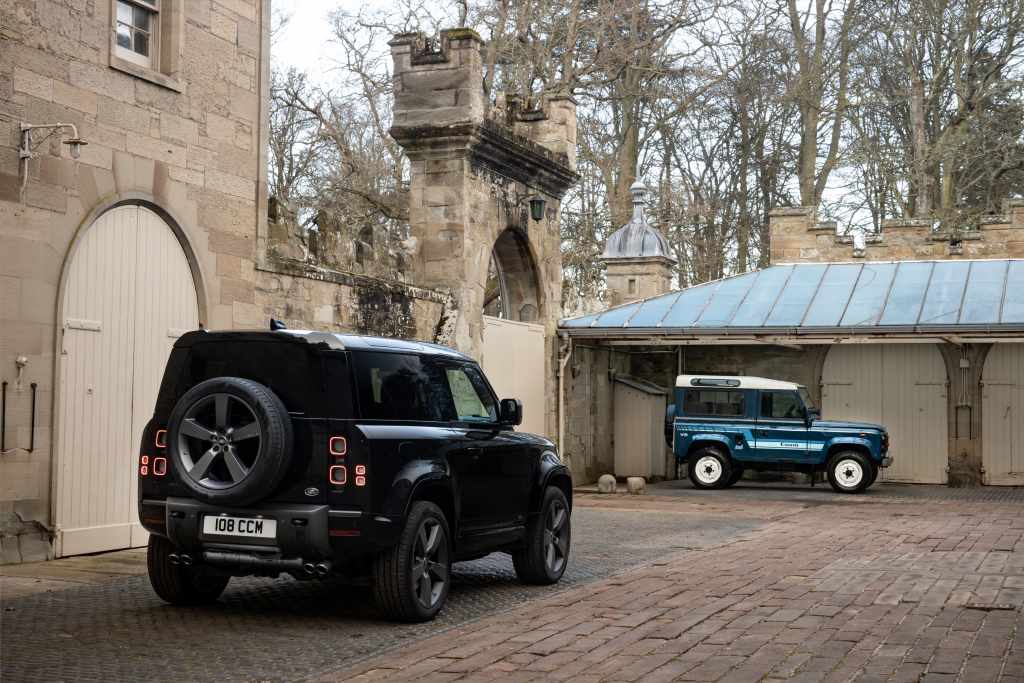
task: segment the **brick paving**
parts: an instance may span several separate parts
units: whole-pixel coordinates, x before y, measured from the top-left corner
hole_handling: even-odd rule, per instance
[[[305,679],[389,649],[406,649],[418,640],[489,615],[511,612],[520,606],[686,548],[714,547],[766,524],[764,511],[735,512],[730,506],[687,505],[673,500],[621,498],[590,508],[584,495],[573,514],[573,557],[563,583],[553,587],[524,586],[516,580],[507,554],[456,565],[448,605],[435,622],[415,626],[382,621],[369,599],[366,586],[330,582],[234,578],[219,603],[208,608],[175,608],[165,605],[153,593],[144,574],[144,554],[132,551],[32,565],[0,569],[0,681],[74,680],[79,681],[291,681]],[[770,509],[778,517],[801,507],[774,502]]]
[[[840,682],[908,681],[977,683],[1024,680],[1024,508],[1012,490],[1004,503],[952,499],[933,501],[926,496],[833,497],[780,517],[738,539],[657,559],[647,566],[533,602],[508,613],[490,617],[326,675],[320,680],[529,681],[540,680],[609,681]],[[732,503],[737,510],[772,509],[773,497],[732,491],[702,498],[715,507]],[[655,498],[634,505],[659,505]],[[631,504],[615,498],[610,505]]]

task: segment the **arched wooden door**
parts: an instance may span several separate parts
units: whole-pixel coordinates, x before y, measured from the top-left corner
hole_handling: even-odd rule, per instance
[[[158,214],[142,206],[124,205],[104,213],[84,232],[67,266],[64,279],[61,319],[55,482],[56,552],[62,556],[144,545],[146,534],[138,523],[135,496],[140,435],[152,412],[166,360],[176,336],[198,326],[199,316],[196,289],[189,263],[176,235]]]

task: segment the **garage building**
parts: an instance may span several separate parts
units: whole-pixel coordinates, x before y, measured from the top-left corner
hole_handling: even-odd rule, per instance
[[[760,270],[683,289],[632,300],[628,292],[641,288],[627,280],[616,296],[625,303],[594,314],[561,321],[563,381],[563,449],[577,477],[588,479],[613,470],[616,415],[615,393],[605,386],[624,376],[669,388],[678,374],[731,374],[763,376],[805,384],[820,405],[826,418],[864,420],[884,424],[890,431],[895,462],[881,477],[891,481],[959,485],[1024,485],[1024,260],[1008,258],[964,258],[961,245],[939,241],[933,233],[921,235],[930,249],[935,242],[949,251],[936,258],[875,260],[883,251],[847,253],[847,261],[779,263]],[[610,277],[625,259],[637,278],[662,279],[669,254],[649,254],[648,274],[640,266],[644,255],[606,252]],[[815,248],[823,228],[810,224],[811,246],[796,253],[825,258],[838,254]],[[1024,237],[1018,205],[1012,218],[995,224],[1007,235]],[[975,246],[993,249],[992,236],[983,234]],[[773,224],[773,241],[781,231]]]

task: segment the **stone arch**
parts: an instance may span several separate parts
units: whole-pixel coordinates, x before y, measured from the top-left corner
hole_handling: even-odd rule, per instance
[[[537,322],[543,320],[543,298],[539,275],[528,236],[518,228],[508,227],[500,233],[493,246],[490,254],[484,300],[484,314],[505,319],[523,322]]]

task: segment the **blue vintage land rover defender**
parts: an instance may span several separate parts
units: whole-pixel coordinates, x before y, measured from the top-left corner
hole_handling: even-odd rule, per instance
[[[704,489],[729,487],[738,481],[745,470],[797,471],[811,474],[824,471],[832,487],[840,493],[858,493],[868,488],[876,479],[879,469],[890,466],[893,458],[888,454],[889,436],[884,426],[867,423],[823,420],[805,387],[794,383],[754,377],[681,375],[677,378],[674,404],[669,406],[667,426],[678,468],[685,465],[694,487]]]

